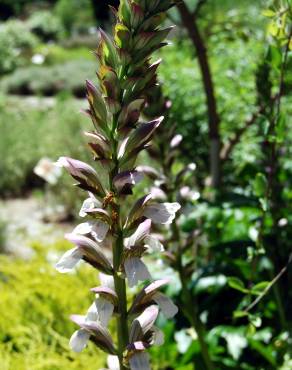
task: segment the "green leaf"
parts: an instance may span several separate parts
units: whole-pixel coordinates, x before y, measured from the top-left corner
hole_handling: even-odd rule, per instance
[[[229,286],[234,289],[235,289],[244,293],[249,293],[249,290],[245,288],[244,284],[239,278],[235,277],[229,277],[227,281]]]
[[[249,316],[247,315],[249,314],[245,311],[234,311],[233,313],[233,317],[236,318],[240,318]]]
[[[264,174],[262,173],[257,173],[256,177],[253,183],[253,189],[254,193],[257,197],[261,197],[265,196],[267,188],[267,180]]]
[[[261,294],[267,287],[268,285],[269,287],[270,282],[268,281],[265,281],[261,282],[253,286],[251,290],[251,293],[257,295]]]
[[[274,17],[276,14],[273,10],[269,9],[267,9],[263,11],[262,14],[267,17]]]

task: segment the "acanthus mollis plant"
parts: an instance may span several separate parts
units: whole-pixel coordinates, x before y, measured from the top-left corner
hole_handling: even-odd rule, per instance
[[[157,200],[172,202],[178,201],[185,208],[199,199],[200,195],[198,191],[194,190],[195,185],[194,172],[196,168],[195,163],[181,164],[179,160],[180,146],[183,139],[182,135],[175,133],[175,123],[172,121],[170,113],[171,103],[163,94],[162,87],[159,85],[152,89],[148,92],[146,103],[143,113],[145,117],[151,118],[163,114],[165,118],[164,124],[159,127],[152,146],[148,148],[148,153],[154,162],[158,166],[158,170],[150,167],[140,166],[139,170],[147,175],[155,181],[151,191]],[[188,234],[182,233],[178,217],[177,217],[161,238],[166,247],[165,253],[163,254],[164,260],[177,274],[181,285],[180,304],[181,309],[190,326],[194,328],[197,334],[205,367],[209,370],[214,369],[206,340],[206,330],[203,323],[200,318],[200,313],[196,297],[191,287],[192,275],[197,271],[197,251],[199,242],[200,230],[196,230]]]
[[[151,233],[152,223],[171,224],[180,206],[177,202],[155,202],[149,193],[132,204],[129,197],[133,192],[133,188],[142,178],[142,174],[134,168],[138,154],[148,146],[163,117],[157,118],[148,122],[141,122],[139,118],[145,103],[145,93],[157,84],[156,71],[160,62],[150,64],[150,57],[153,52],[166,44],[164,40],[171,28],[161,29],[159,27],[165,17],[165,12],[175,3],[171,0],[122,0],[118,9],[115,13],[116,19],[113,39],[101,30],[97,50],[99,87],[87,80],[87,93],[89,108],[86,112],[93,122],[94,131],[86,133],[98,170],[83,162],[67,157],[61,157],[56,164],[66,169],[77,182],[77,186],[88,192],[89,196],[84,202],[79,215],[87,220],[77,226],[66,238],[76,246],[65,253],[55,267],[61,272],[69,272],[81,259],[100,271],[101,285],[91,289],[96,298],[85,316],[73,315],[72,320],[80,327],[72,336],[70,342],[72,349],[78,352],[85,348],[89,339],[109,355],[109,368],[114,369],[150,369],[147,350],[150,346],[163,344],[163,335],[154,324],[160,309],[167,318],[173,317],[177,312],[177,307],[159,289],[168,283],[164,280],[151,282],[151,275],[142,258],[146,253],[163,249],[162,245]],[[132,287],[146,280],[148,284],[134,297],[132,304],[128,304],[127,295],[127,286]],[[112,315],[117,318],[117,345],[107,327]],[[107,257],[106,250],[112,250],[112,258]]]

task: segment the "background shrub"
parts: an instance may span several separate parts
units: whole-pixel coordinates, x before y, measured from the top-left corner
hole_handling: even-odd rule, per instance
[[[0,75],[13,71],[15,68],[23,65],[27,59],[31,57],[33,49],[36,45],[38,41],[35,35],[32,34],[28,27],[24,22],[17,20],[12,20],[7,22],[0,25]]]

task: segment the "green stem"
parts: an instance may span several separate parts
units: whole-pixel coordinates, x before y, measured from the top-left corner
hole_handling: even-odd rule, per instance
[[[206,332],[205,327],[200,318],[198,311],[197,304],[194,297],[191,292],[187,285],[187,279],[182,261],[182,252],[178,246],[178,250],[176,254],[177,268],[179,275],[180,280],[182,287],[182,291],[183,311],[186,317],[195,330],[197,334],[200,347],[203,359],[207,370],[215,370],[213,363],[210,356],[208,346],[205,340],[206,336]],[[175,240],[180,241],[180,231],[177,225],[175,219],[172,224],[172,233]],[[170,199],[172,201],[174,200]]]
[[[178,260],[178,270],[180,279],[182,286],[182,291],[183,309],[184,313],[191,324],[194,328],[197,334],[200,347],[203,359],[207,370],[215,370],[214,366],[209,353],[208,346],[205,340],[206,335],[206,331],[204,325],[201,320],[198,312],[197,305],[190,291],[187,286],[187,283],[184,271],[184,268],[182,264],[181,258],[179,255]]]
[[[113,229],[115,237],[113,244],[113,257],[114,279],[115,291],[118,297],[117,329],[118,349],[118,355],[120,367],[121,370],[126,370],[127,368],[123,363],[123,354],[129,342],[128,316],[127,311],[127,299],[126,282],[120,271],[124,246],[123,239],[123,231],[121,225],[120,205],[117,198],[115,200],[111,207],[112,212],[115,213],[116,220]],[[113,161],[115,164],[113,171],[110,173],[109,180],[110,189],[114,194],[115,190],[113,184],[113,179],[115,175],[119,173],[119,162],[117,158],[117,150],[118,144],[114,137],[114,133],[116,126],[117,119],[115,116],[112,131],[112,135]]]
[[[117,316],[118,341],[118,353],[120,368],[122,370],[127,369],[123,364],[123,352],[125,351],[126,347],[129,342],[128,338],[129,338],[128,330],[127,315],[127,303],[126,288],[125,279],[122,278],[116,274],[114,276],[115,290],[118,296],[118,310],[119,312]]]

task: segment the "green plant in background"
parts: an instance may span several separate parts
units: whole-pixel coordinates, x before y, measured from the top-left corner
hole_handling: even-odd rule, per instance
[[[55,13],[62,22],[65,29],[68,35],[72,34],[73,30],[76,32],[81,32],[83,31],[88,32],[88,25],[94,24],[94,20],[93,11],[90,0],[84,0],[80,1],[76,0],[61,0],[56,3],[54,10]]]
[[[38,40],[31,32],[25,23],[21,21],[17,20],[12,20],[2,24],[0,24],[0,75],[5,74],[12,71],[17,67],[22,66],[25,62],[25,58],[31,57],[34,48],[37,44]]]
[[[136,201],[129,210],[124,208],[126,196],[131,195],[133,186],[141,180],[141,174],[134,167],[138,155],[148,144],[164,117],[145,123],[138,122],[147,91],[156,85],[156,71],[160,62],[149,64],[149,59],[153,51],[165,45],[164,40],[171,28],[161,29],[159,27],[168,9],[175,4],[169,0],[159,1],[143,1],[137,2],[125,0],[121,2],[117,15],[114,40],[102,31],[96,53],[99,64],[98,76],[99,89],[87,80],[87,95],[90,108],[86,112],[92,120],[95,130],[86,134],[91,140],[89,144],[95,159],[100,165],[99,173],[109,177],[106,181],[94,168],[81,161],[61,156],[56,164],[67,169],[80,188],[89,192],[89,198],[85,200],[79,215],[90,219],[77,226],[66,238],[76,246],[65,253],[55,267],[61,272],[68,272],[82,259],[101,272],[102,285],[91,290],[97,297],[85,316],[73,315],[72,319],[80,328],[71,336],[70,345],[74,351],[79,352],[85,348],[89,340],[93,341],[97,346],[110,355],[109,362],[116,364],[108,366],[122,369],[150,369],[149,358],[146,350],[155,344],[160,345],[163,341],[163,333],[154,326],[160,308],[167,318],[173,317],[177,312],[177,308],[159,289],[168,282],[162,279],[153,282],[143,288],[135,297],[129,308],[127,300],[127,281],[129,287],[135,287],[140,281],[151,280],[151,276],[142,258],[147,251],[153,250],[162,251],[162,245],[150,232],[152,224],[171,224],[180,205],[176,202],[157,203],[151,199],[151,194],[144,196]],[[116,313],[117,323],[117,347],[107,328],[110,318]],[[103,250],[106,246],[111,249],[112,259],[107,258]]]
[[[77,311],[85,309],[90,303],[90,295],[83,289],[85,285],[96,283],[96,273],[86,266],[81,270],[69,276],[58,274],[52,265],[58,256],[68,247],[68,243],[60,242],[53,245],[40,245],[35,243],[33,247],[35,253],[29,261],[12,258],[13,257],[0,255],[0,283],[1,295],[0,308],[2,313],[0,320],[0,356],[1,370],[17,369],[22,370],[54,370],[63,369],[86,370],[90,368],[101,368],[104,362],[104,358],[101,354],[97,359],[94,346],[90,346],[87,352],[77,356],[68,349],[67,338],[74,329],[74,324],[67,320],[72,309]],[[14,305],[9,305],[12,299]]]
[[[152,117],[162,114],[166,116],[165,125],[158,128],[158,134],[154,141],[155,145],[147,150],[151,157],[159,166],[159,171],[147,167],[143,170],[151,177],[155,177],[157,188],[153,188],[152,191],[157,194],[157,199],[165,199],[170,202],[178,200],[182,203],[194,202],[201,196],[198,192],[188,186],[189,182],[193,188],[194,184],[193,178],[196,165],[192,163],[182,167],[178,160],[177,156],[178,150],[183,139],[182,135],[174,135],[176,127],[174,123],[169,119],[169,109],[172,103],[163,96],[161,88],[158,87],[149,91],[147,98],[147,105],[144,111],[145,115]],[[177,220],[174,220],[168,233],[165,239],[165,244],[167,247],[167,252],[165,256],[166,263],[178,274],[179,281],[181,285],[180,302],[180,306],[191,327],[193,327],[198,337],[204,365],[207,369],[214,370],[214,365],[211,359],[206,339],[206,330],[199,316],[199,309],[195,295],[193,295],[189,285],[192,275],[196,269],[196,233],[183,234]]]
[[[60,19],[52,14],[50,11],[45,10],[41,10],[33,13],[27,22],[29,27],[31,31],[37,35],[41,40],[45,41],[49,41],[56,40],[61,37],[61,36],[64,31]]]

